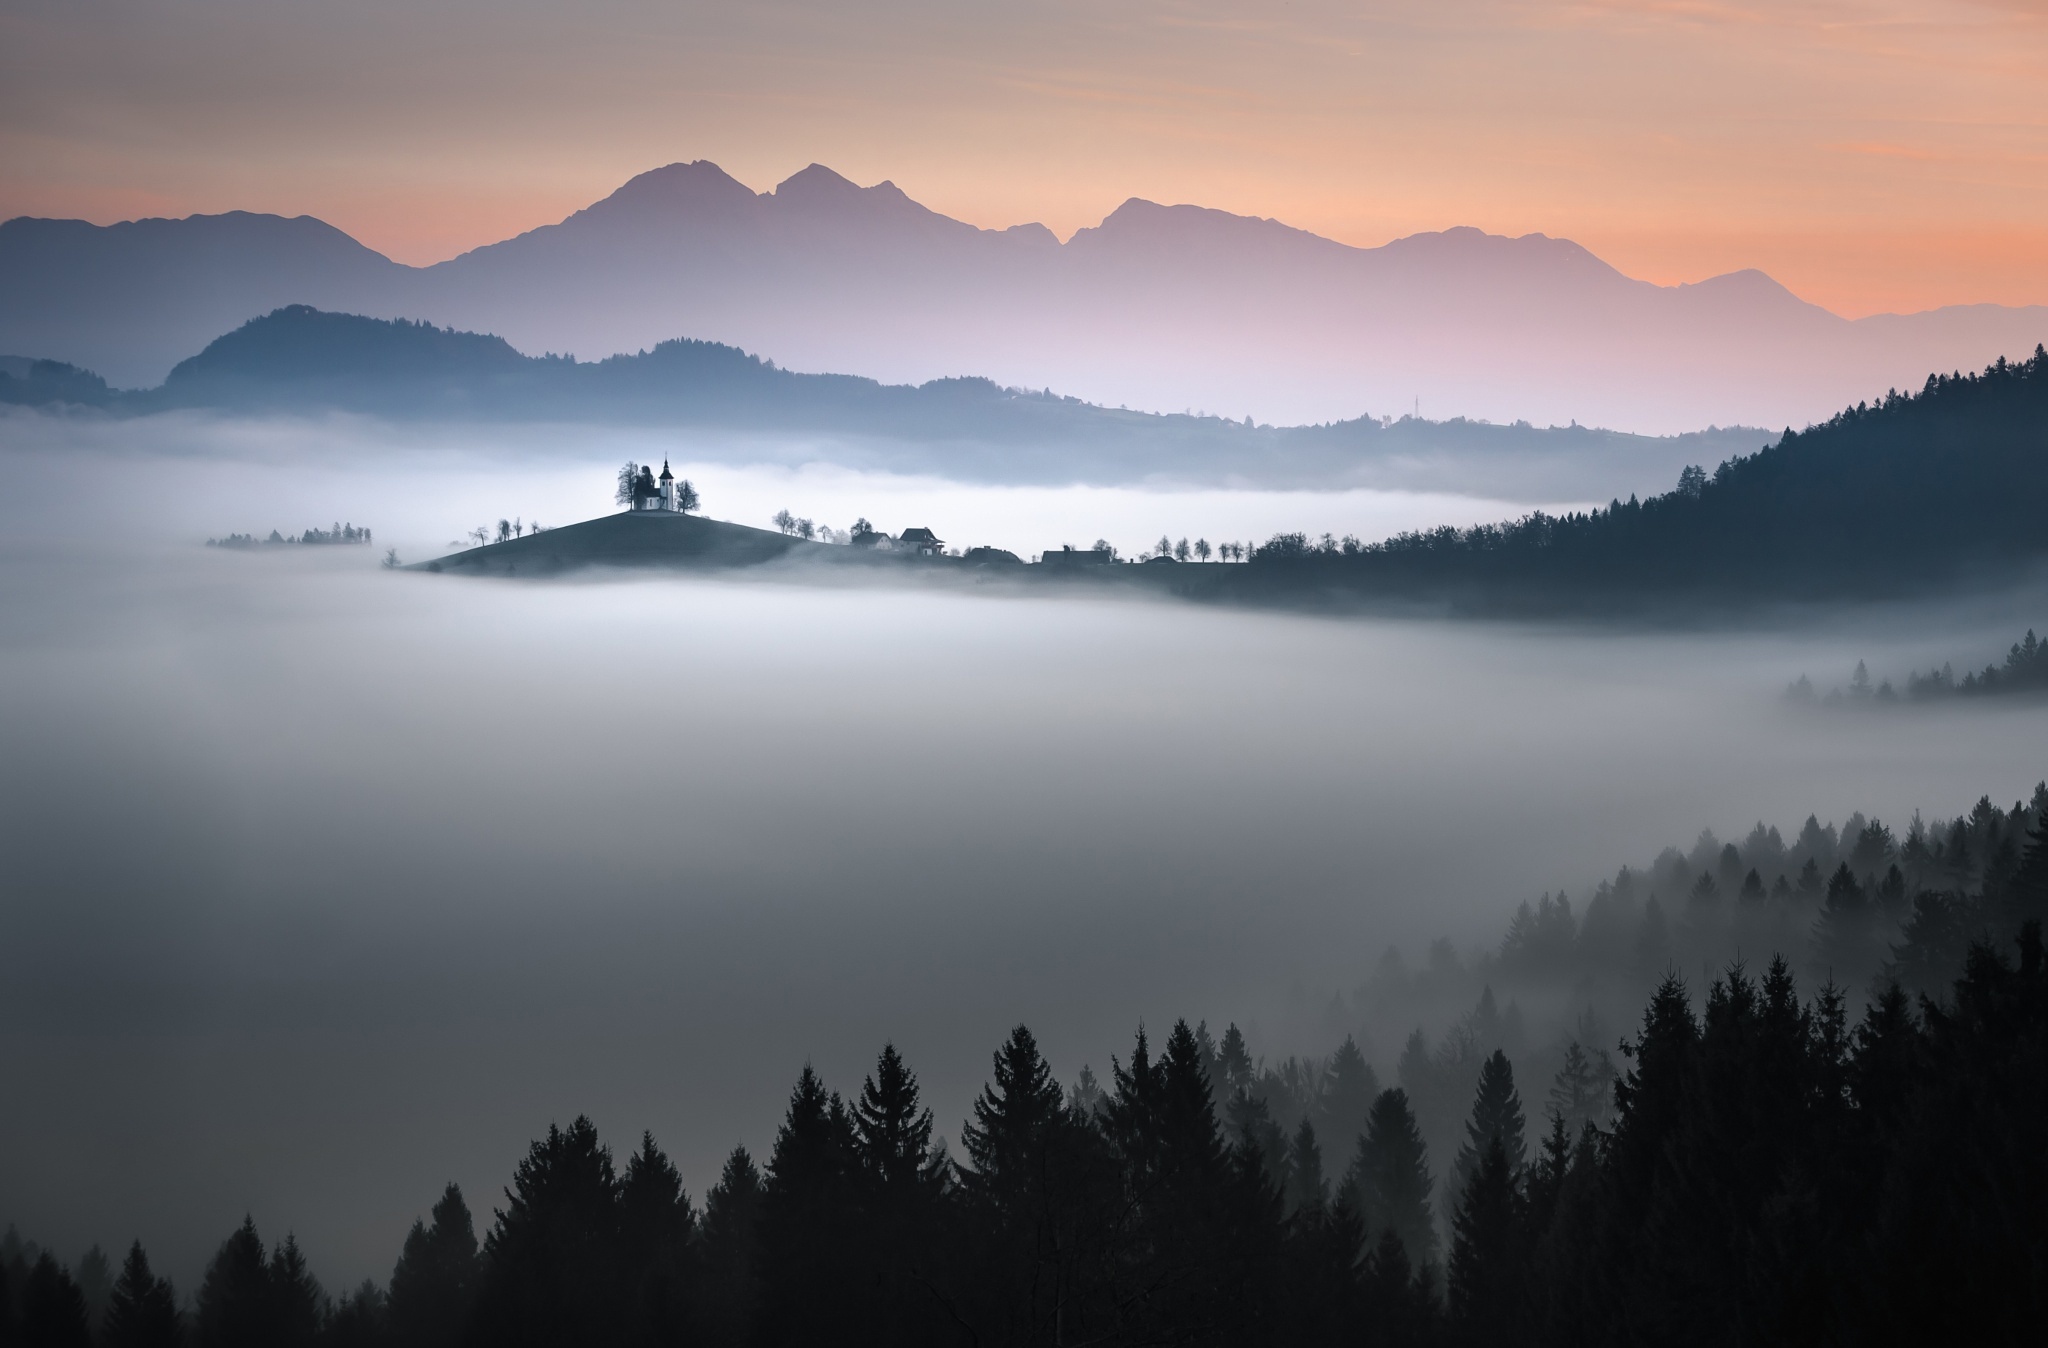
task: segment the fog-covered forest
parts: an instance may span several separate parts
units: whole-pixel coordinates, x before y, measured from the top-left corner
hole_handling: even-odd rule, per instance
[[[70,1266],[10,1228],[0,1248],[0,1335],[18,1345],[324,1345],[1246,1344],[2017,1340],[2039,1321],[2048,1236],[2048,1165],[2036,1133],[2048,1096],[2048,983],[2039,934],[2048,908],[2048,783],[2028,802],[1894,830],[1857,814],[1839,829],[1810,818],[1790,842],[1770,827],[1621,870],[1576,907],[1562,892],[1521,906],[1497,948],[1467,963],[1444,941],[1414,970],[1391,951],[1358,998],[1385,1008],[1478,998],[1436,1042],[1411,1032],[1385,1081],[1352,1036],[1323,1058],[1255,1059],[1240,1030],[1178,1020],[1061,1081],[1023,1025],[1000,1046],[954,1155],[936,1134],[913,1068],[889,1045],[862,1081],[836,1090],[805,1065],[772,1142],[736,1149],[698,1202],[650,1134],[617,1156],[581,1116],[535,1139],[500,1199],[476,1206],[452,1183],[411,1228],[387,1281],[328,1293],[288,1232],[268,1239],[249,1220],[224,1238],[196,1288],[174,1289],[136,1242],[118,1260],[96,1247]],[[1576,1014],[1566,1029],[1534,1036],[1520,998]]]
[[[1281,533],[1256,550],[1251,568],[1216,573],[1212,592],[1242,598],[1314,597],[1327,594],[1422,598],[1495,611],[1587,609],[1630,600],[1742,603],[1911,594],[1965,581],[2007,584],[2048,555],[2048,487],[2037,467],[2048,438],[2048,350],[2039,347],[2026,361],[1998,361],[1979,374],[1930,375],[1923,389],[1852,406],[1820,425],[1786,433],[1772,446],[1724,460],[1712,473],[1689,466],[1669,493],[1558,517],[1538,512],[1508,523],[1405,533],[1376,544]]]

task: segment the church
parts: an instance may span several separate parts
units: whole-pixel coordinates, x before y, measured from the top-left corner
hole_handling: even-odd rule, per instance
[[[675,479],[665,460],[659,479],[654,477],[649,466],[642,465],[631,489],[631,509],[635,511],[663,511],[688,514],[697,504],[696,492],[688,481]]]

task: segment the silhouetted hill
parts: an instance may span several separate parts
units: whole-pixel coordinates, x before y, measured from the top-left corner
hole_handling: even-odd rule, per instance
[[[221,215],[139,220],[101,227],[83,221],[16,218],[0,224],[0,350],[33,351],[96,369],[124,386],[155,383],[173,362],[252,315],[295,302],[382,312],[412,272],[315,218],[231,212]]]
[[[562,421],[714,429],[803,440],[790,451],[852,465],[981,481],[1124,482],[1153,478],[1291,485],[1363,485],[1460,491],[1514,500],[1584,499],[1623,486],[1668,483],[1685,462],[1710,462],[1761,443],[1762,432],[1736,428],[1661,439],[1592,429],[1363,418],[1324,426],[1281,428],[1181,414],[1163,416],[1101,407],[1047,392],[1004,388],[987,378],[957,376],[908,387],[852,376],[792,372],[727,345],[679,339],[598,362],[523,356],[497,337],[291,306],[244,324],[178,365],[160,389],[98,398],[101,404],[132,413],[196,407],[239,412],[347,410],[383,416]],[[64,401],[55,386],[23,386],[14,401]],[[755,460],[782,452],[757,440],[743,448]]]
[[[1278,536],[1259,549],[1251,566],[1209,569],[1200,592],[1240,600],[1311,602],[1336,596],[1430,601],[1483,610],[1606,610],[1622,604],[1681,616],[1688,605],[1903,595],[1962,582],[2010,582],[2048,561],[2048,352],[2038,346],[2032,358],[2015,364],[2001,360],[1979,375],[1931,376],[1920,392],[1858,405],[1760,451],[1727,459],[1712,475],[1692,469],[1673,492],[1562,518],[1535,513],[1513,523],[1407,534],[1376,544],[1313,542],[1299,534]]]
[[[1358,249],[1269,220],[1134,199],[1063,244],[1040,224],[985,230],[928,210],[888,182],[864,188],[817,164],[758,194],[706,161],[657,168],[566,219],[423,269],[398,266],[316,221],[236,214],[97,227],[74,221],[14,220],[0,227],[0,350],[32,351],[101,371],[119,384],[147,384],[232,322],[291,303],[498,333],[519,349],[599,356],[647,349],[680,333],[735,344],[798,368],[839,370],[905,385],[972,370],[1009,386],[1059,389],[1098,403],[1302,422],[1402,409],[1668,430],[1711,423],[1801,424],[1886,386],[2028,350],[2048,336],[2048,310],[1972,306],[1850,322],[1802,301],[1756,271],[1668,287],[1629,278],[1572,242],[1535,235],[1509,239],[1462,227]]]

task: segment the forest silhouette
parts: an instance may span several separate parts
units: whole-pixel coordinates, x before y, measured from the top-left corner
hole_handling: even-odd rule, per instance
[[[1669,493],[1564,516],[1535,512],[1512,522],[1404,533],[1377,544],[1283,532],[1255,550],[1250,567],[1221,569],[1209,580],[1208,593],[1240,600],[1345,596],[1426,599],[1489,610],[1581,610],[1627,604],[1685,605],[1903,595],[1968,581],[2010,583],[2048,555],[2048,482],[2039,469],[2048,451],[2048,350],[2015,364],[2002,358],[1979,374],[1931,375],[1919,393],[1891,392],[1876,403],[1861,403],[1806,431],[1787,430],[1775,445],[1725,460],[1712,472],[1689,466]]]
[[[586,1117],[549,1128],[520,1161],[482,1237],[467,1198],[451,1183],[406,1237],[387,1285],[326,1294],[290,1234],[269,1246],[249,1220],[227,1236],[184,1303],[133,1244],[115,1278],[97,1250],[71,1270],[10,1232],[0,1248],[0,1332],[8,1345],[463,1348],[467,1345],[1131,1344],[1389,1344],[2033,1341],[2048,1247],[2048,1162],[2037,1133],[2048,1099],[2048,986],[2040,930],[2048,909],[2048,785],[2030,806],[1990,807],[1898,842],[1875,820],[1838,833],[1812,823],[1789,848],[1766,829],[1708,856],[1726,869],[1752,864],[1724,903],[1711,870],[1691,884],[1684,921],[1660,929],[1653,896],[1620,956],[1612,941],[1625,869],[1576,922],[1562,897],[1519,912],[1487,972],[1511,980],[1533,965],[1577,981],[1662,960],[1617,1066],[1597,1043],[1570,1042],[1539,1103],[1517,1072],[1491,992],[1434,1057],[1403,1053],[1399,1084],[1383,1089],[1353,1040],[1322,1062],[1254,1063],[1241,1032],[1176,1021],[1157,1043],[1143,1026],[1102,1082],[1086,1066],[1064,1090],[1023,1025],[1002,1044],[951,1156],[905,1060],[888,1044],[855,1092],[841,1095],[805,1065],[766,1156],[736,1147],[700,1207],[650,1134],[620,1162]],[[1890,933],[1867,989],[1795,973],[1798,956],[1725,963],[1697,999],[1678,965],[1772,922],[1793,941],[1823,855],[1833,858],[1808,948],[1823,969]],[[1425,1116],[1447,1082],[1464,1085],[1454,1144],[1431,1146]],[[1692,862],[1668,853],[1646,878],[1683,877]]]

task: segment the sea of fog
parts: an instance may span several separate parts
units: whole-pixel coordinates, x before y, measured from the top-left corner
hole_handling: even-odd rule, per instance
[[[1350,1029],[1386,1073],[1408,1027],[1348,1020],[1344,1000],[1391,943],[1492,945],[1516,902],[1648,861],[1662,845],[1862,810],[1894,822],[2023,797],[2043,773],[2038,710],[1969,705],[1828,716],[1783,703],[1786,681],[1989,660],[2044,610],[2010,595],[1945,609],[1810,613],[1745,630],[1647,631],[1246,613],[1150,600],[1045,598],[657,575],[498,583],[379,569],[384,543],[412,559],[499,515],[565,523],[609,508],[609,470],[640,446],[566,438],[558,457],[474,440],[423,445],[359,424],[0,420],[0,1081],[0,1217],[64,1254],[141,1237],[184,1286],[245,1212],[270,1236],[294,1230],[330,1289],[388,1272],[406,1227],[453,1178],[484,1220],[529,1138],[585,1111],[621,1147],[651,1129],[699,1195],[735,1141],[766,1153],[789,1086],[806,1060],[847,1091],[888,1039],[904,1050],[951,1138],[1008,1027],[1030,1023],[1064,1080],[1180,1016],[1243,1025],[1256,1053],[1327,1052]],[[1101,534],[1132,548],[1161,533],[1254,539],[1282,526],[1365,534],[1497,514],[1486,501],[1335,494],[1020,490],[879,479],[835,470],[715,470],[700,481],[711,514],[750,522],[781,506],[844,526],[856,515],[1028,551]],[[339,521],[375,527],[377,548],[207,549],[205,537]]]

